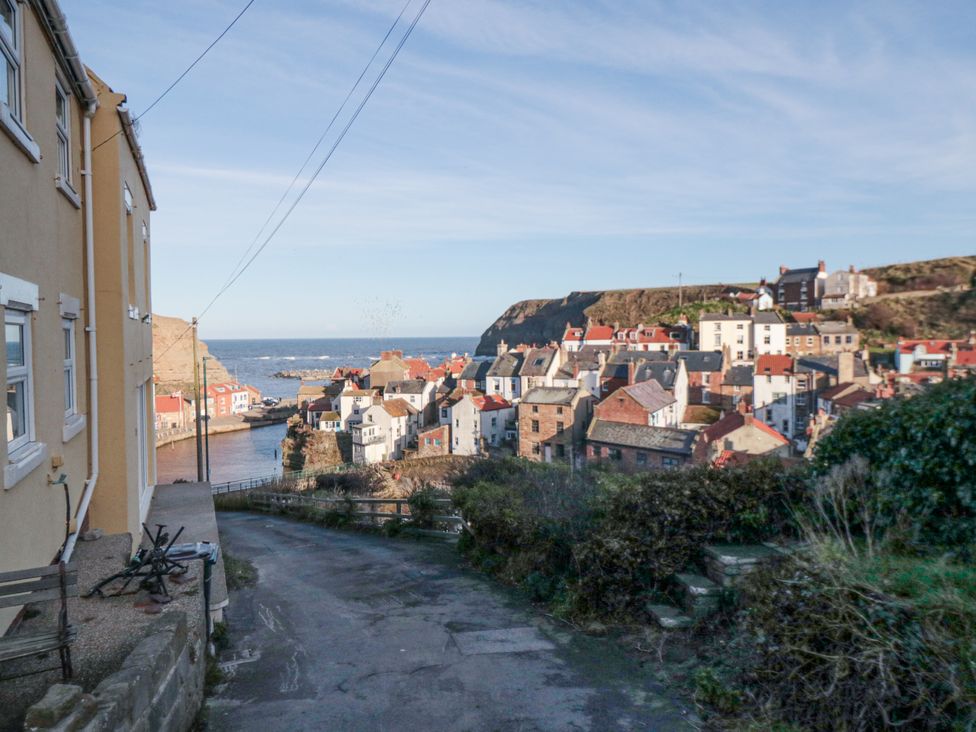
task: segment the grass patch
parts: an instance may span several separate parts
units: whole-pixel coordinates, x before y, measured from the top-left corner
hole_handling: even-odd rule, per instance
[[[229,554],[225,551],[223,557],[226,581],[228,590],[235,591],[252,586],[257,582],[258,574],[257,570],[251,562],[247,560],[238,558]]]

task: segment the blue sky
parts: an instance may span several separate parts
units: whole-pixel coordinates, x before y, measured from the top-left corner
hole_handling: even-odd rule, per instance
[[[671,285],[681,271],[686,282],[744,281],[774,275],[780,263],[804,267],[823,257],[831,269],[976,252],[976,2],[653,2],[435,0],[330,164],[264,253],[200,324],[203,337],[296,337],[477,335],[513,301],[585,290]],[[159,208],[152,220],[154,311],[186,318],[200,310],[230,273],[401,8],[404,0],[257,0],[235,28],[173,92],[143,119],[141,136]],[[83,59],[140,112],[226,26],[245,0],[61,0]]]

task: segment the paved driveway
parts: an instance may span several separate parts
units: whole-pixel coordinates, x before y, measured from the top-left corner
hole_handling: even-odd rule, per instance
[[[608,640],[582,636],[552,622],[486,578],[459,566],[454,548],[441,544],[331,530],[278,517],[244,513],[219,513],[218,517],[223,548],[234,556],[251,559],[259,571],[258,585],[232,594],[228,614],[233,646],[221,658],[228,680],[208,703],[212,730],[354,730],[358,731],[467,730],[681,730],[691,728],[682,709],[670,701],[645,670]]]

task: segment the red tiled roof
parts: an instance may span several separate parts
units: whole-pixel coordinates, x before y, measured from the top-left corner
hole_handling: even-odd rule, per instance
[[[826,400],[831,400],[855,388],[855,384],[852,382],[843,382],[832,387],[820,393],[819,398]]]
[[[583,338],[583,328],[578,328],[571,327],[567,328],[563,336],[563,341],[581,341]]]
[[[956,365],[962,366],[969,365],[976,365],[976,350],[968,350],[964,351],[958,351],[956,359]]]
[[[906,354],[913,352],[917,346],[924,346],[926,354],[950,354],[952,345],[955,344],[957,348],[966,342],[962,340],[901,340],[898,344],[899,351]]]
[[[793,371],[793,357],[786,355],[764,354],[758,357],[756,361],[755,373],[758,375],[792,375]]]
[[[814,312],[794,312],[791,314],[794,321],[798,323],[811,323],[819,320],[819,315]]]
[[[409,369],[408,376],[409,379],[426,378],[431,368],[429,363],[425,360],[421,358],[407,358],[402,359]]]
[[[591,340],[608,341],[613,339],[614,332],[612,326],[595,325],[588,328],[584,337],[584,340]]]
[[[480,411],[494,411],[512,407],[511,403],[497,395],[487,395],[485,396],[476,396],[471,399]]]
[[[182,397],[176,396],[169,396],[164,395],[155,397],[155,411],[158,413],[166,413],[181,412],[183,408],[183,401]]]
[[[789,444],[788,439],[783,435],[762,421],[754,419],[751,415],[744,415],[738,412],[732,412],[702,431],[706,442],[712,442],[725,436],[747,425],[757,428],[785,444]]]

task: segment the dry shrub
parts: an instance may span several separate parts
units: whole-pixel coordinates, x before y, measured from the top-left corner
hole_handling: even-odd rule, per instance
[[[957,590],[976,579],[973,569],[942,567],[916,559],[897,572],[872,560],[856,560],[841,549],[832,555],[820,550],[756,572],[744,586],[746,628],[756,638],[757,660],[745,679],[757,704],[781,718],[805,728],[855,731],[894,728],[944,730],[974,728],[976,703],[976,613],[971,599]],[[901,576],[906,585],[891,582]]]

